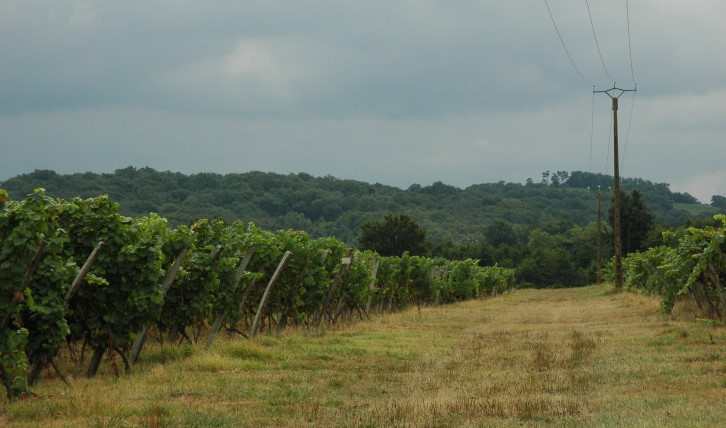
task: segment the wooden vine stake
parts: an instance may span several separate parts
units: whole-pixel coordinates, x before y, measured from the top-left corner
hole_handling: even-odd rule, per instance
[[[281,332],[286,325],[292,311],[296,297],[299,293],[299,291],[303,284],[310,264],[310,259],[308,259],[297,283],[288,297],[287,301],[284,306],[281,317],[276,329],[277,333]],[[322,254],[319,263],[322,267],[330,253],[330,249],[325,249]]]
[[[375,287],[377,274],[380,264],[380,260],[375,258],[371,276],[371,281],[369,287],[369,291],[370,295],[369,295],[365,310],[366,316],[370,316],[370,308],[372,303],[373,297],[373,291]]]
[[[353,254],[353,248],[349,249],[347,260],[341,260],[341,265],[337,274],[333,282],[325,299],[321,308],[316,317],[315,323],[315,327],[319,327],[320,324],[328,311],[329,306],[332,299],[337,289],[338,284],[340,281],[345,270],[348,265]]]
[[[343,310],[345,302],[344,295],[345,282],[341,282],[340,289],[340,294],[338,302],[334,311],[331,312],[329,318],[332,323],[336,323],[338,318],[341,314]],[[342,260],[345,270],[348,270],[353,264],[354,257],[354,253],[351,248],[348,254],[348,257]],[[352,312],[352,308],[348,308],[351,310],[351,314]]]
[[[77,275],[74,279],[69,289],[64,298],[64,306],[68,307],[70,301],[79,286],[92,267],[96,260],[98,255],[103,247],[105,246],[105,241],[99,241],[97,245],[91,253],[87,259]]]
[[[283,257],[274,273],[271,278],[264,292],[259,304],[251,329],[249,336],[250,338],[254,337],[257,331],[259,325],[259,321],[262,315],[266,301],[269,295],[271,289],[274,284],[277,280],[292,254],[290,251],[286,251]]]
[[[255,247],[250,247],[241,261],[237,268],[234,280],[231,286],[231,293],[234,293],[238,287],[244,275],[245,270],[251,259],[255,251]],[[218,314],[208,336],[206,345],[211,346],[215,339],[216,335],[220,329],[226,315],[224,311],[218,312]]]
[[[105,241],[99,241],[88,257],[71,284],[64,298],[64,307],[68,308],[70,301],[83,280],[90,270],[95,262],[99,253],[105,245]],[[36,381],[44,365],[49,362],[64,383],[68,384],[68,381],[66,377],[60,370],[51,357],[46,360],[35,364],[28,377],[28,384],[32,386]]]
[[[196,326],[192,325],[192,337],[190,337],[186,330],[187,325],[180,325],[179,323],[175,323],[171,328],[168,338],[169,342],[173,343],[176,339],[176,334],[181,334],[182,338],[185,339],[191,343],[196,343],[199,335],[201,331],[201,324],[195,334],[195,327]],[[215,265],[218,257],[219,257],[223,248],[222,245],[217,244],[210,254],[209,268],[210,276],[213,271],[211,267]]]
[[[184,247],[175,260],[171,268],[167,274],[162,285],[162,296],[165,296],[170,288],[181,266],[181,265],[190,249],[190,246]],[[148,327],[144,327],[142,331],[135,339],[131,349],[129,358],[131,362],[136,362],[143,346],[148,331]]]

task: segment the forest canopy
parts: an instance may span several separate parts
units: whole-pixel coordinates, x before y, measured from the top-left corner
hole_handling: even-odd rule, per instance
[[[141,216],[153,212],[168,219],[172,225],[185,224],[194,218],[215,216],[228,220],[251,221],[269,230],[288,229],[304,230],[316,237],[333,236],[352,245],[357,245],[361,225],[367,221],[380,221],[387,213],[396,212],[410,214],[426,231],[428,240],[435,243],[449,241],[464,243],[486,241],[486,227],[498,221],[526,230],[563,221],[583,226],[596,219],[596,196],[598,185],[605,196],[613,180],[610,176],[577,171],[571,172],[542,173],[542,181],[528,180],[526,184],[504,182],[477,184],[461,189],[438,181],[426,186],[415,184],[406,189],[327,176],[317,177],[304,173],[286,175],[256,171],[221,175],[214,173],[185,174],[130,166],[110,173],[91,173],[59,174],[50,170],[39,170],[12,178],[0,184],[15,199],[21,199],[39,187],[60,198],[108,196],[119,203],[122,215]],[[691,218],[708,218],[724,209],[698,204],[694,196],[670,191],[669,185],[636,178],[622,178],[622,191],[638,190],[642,199],[659,223],[678,227]],[[691,205],[700,209],[698,215],[686,210]],[[610,197],[603,196],[603,210],[607,209]]]

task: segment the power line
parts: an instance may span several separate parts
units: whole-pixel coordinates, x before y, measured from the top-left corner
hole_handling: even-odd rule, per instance
[[[608,137],[607,142],[606,163],[604,172],[607,173],[609,167],[610,151],[610,146],[612,133],[613,125],[613,118],[611,114],[608,130],[609,129]]]
[[[630,1],[626,0],[626,10],[627,26],[628,42],[630,65],[631,75],[634,85],[637,89],[637,84],[634,76],[632,55],[631,38],[630,26],[629,9],[629,2]],[[625,144],[622,164],[624,164],[628,146],[630,130],[634,108],[635,100],[637,92],[633,91],[633,96],[626,135],[626,140]]]
[[[635,99],[637,91],[634,91],[631,106],[629,117],[628,125],[626,133],[626,139],[625,143],[623,157],[622,155],[621,168],[624,164],[627,152],[628,144],[629,140],[630,128],[634,109]]]
[[[627,25],[628,43],[630,63],[631,76],[633,81],[634,86],[636,82],[634,75],[633,66],[632,54],[631,39],[630,27],[629,10],[629,2],[630,1],[626,0],[626,11]]]
[[[591,119],[591,124],[590,147],[590,151],[589,168],[588,172],[592,172],[593,145],[594,127],[594,122],[595,100],[595,87],[593,86],[592,100]]]
[[[591,12],[588,0],[585,0],[592,29],[595,42],[600,59],[604,70],[607,77],[608,77],[609,81],[614,82],[609,73],[605,65],[596,34],[593,21]]]
[[[561,34],[554,19],[553,15],[549,6],[547,0],[545,0],[545,4],[557,34],[562,45],[573,67],[582,80],[589,85],[593,87],[592,83],[587,80],[580,71],[573,60],[565,44]]]

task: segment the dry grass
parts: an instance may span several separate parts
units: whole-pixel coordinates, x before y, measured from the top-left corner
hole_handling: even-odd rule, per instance
[[[254,341],[225,337],[207,351],[203,347],[147,348],[133,374],[116,379],[106,373],[95,379],[73,378],[71,388],[51,377],[35,388],[36,398],[0,405],[0,426],[194,427],[273,426],[358,426],[437,427],[460,426],[599,426],[676,427],[726,426],[726,330],[694,321],[691,313],[681,311],[668,319],[659,313],[658,298],[610,293],[605,286],[566,290],[525,290],[492,299],[410,311],[324,331],[291,331],[279,336],[258,336]]]

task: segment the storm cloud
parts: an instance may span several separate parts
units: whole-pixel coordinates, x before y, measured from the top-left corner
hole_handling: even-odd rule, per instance
[[[623,94],[619,110],[623,175],[671,183],[674,190],[687,191],[707,202],[712,194],[726,194],[725,144],[726,60],[719,52],[726,37],[726,4],[716,1],[678,2],[590,0],[590,10],[605,68],[598,53],[586,4],[573,0],[547,1],[568,50],[584,79],[577,74],[560,43],[544,1],[294,1],[174,1],[6,1],[0,2],[0,180],[37,169],[53,169],[59,172],[110,171],[130,165],[185,172],[242,172],[253,170],[331,175],[405,187],[439,181],[459,186],[502,180],[521,182],[546,170],[612,171],[610,101],[603,93],[593,97],[592,88],[633,87],[638,82],[638,95]]]

